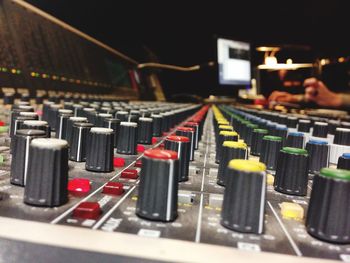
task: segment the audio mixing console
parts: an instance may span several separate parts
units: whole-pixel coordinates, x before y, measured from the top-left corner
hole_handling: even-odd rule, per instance
[[[349,174],[346,170],[320,169],[326,166],[348,168],[349,131],[345,122],[313,117],[262,111],[241,107],[141,102],[126,103],[122,102],[80,102],[80,104],[48,102],[33,108],[26,103],[1,107],[0,163],[0,262],[88,262],[143,261],[230,262],[235,261],[254,262],[261,260],[292,262],[318,262],[322,259],[350,261],[349,229],[348,218]],[[313,183],[316,189],[310,199]]]

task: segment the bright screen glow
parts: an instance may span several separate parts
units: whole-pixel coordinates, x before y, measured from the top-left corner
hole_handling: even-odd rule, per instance
[[[226,39],[219,38],[217,41],[218,67],[219,67],[219,83],[223,85],[249,85],[251,80],[251,74],[250,51],[250,44],[248,43],[242,42]]]

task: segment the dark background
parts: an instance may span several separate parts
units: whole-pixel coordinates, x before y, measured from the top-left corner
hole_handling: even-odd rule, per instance
[[[266,45],[285,44],[310,46],[312,50],[307,52],[307,60],[324,57],[348,56],[350,52],[348,8],[345,1],[337,0],[304,0],[282,1],[269,0],[261,1],[252,0],[232,1],[171,1],[101,0],[29,0],[27,1],[73,26],[121,51],[131,57],[141,62],[155,61],[177,65],[188,66],[216,60],[216,53],[214,36],[222,36],[250,42],[254,45]],[[234,88],[218,87],[216,73],[211,67],[201,71],[188,73],[168,71],[163,71],[160,75],[167,97],[171,98],[174,94],[185,93],[195,94],[205,97],[211,94],[234,95]]]

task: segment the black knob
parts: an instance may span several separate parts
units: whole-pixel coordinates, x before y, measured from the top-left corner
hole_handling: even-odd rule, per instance
[[[310,132],[311,126],[312,124],[310,120],[301,119],[300,121],[299,119],[298,126],[298,132],[310,133],[308,132]]]
[[[166,150],[146,150],[142,159],[142,166],[140,178],[138,197],[136,208],[136,214],[141,217],[147,219],[167,222],[175,220],[177,216],[178,174],[178,167],[177,152]]]
[[[148,145],[152,144],[152,138],[153,122],[153,118],[141,117],[138,120],[138,129],[137,142],[141,144],[145,144]]]
[[[188,137],[190,141],[191,145],[190,146],[190,161],[192,161],[194,160],[194,156],[195,138],[194,129],[189,127],[178,127],[176,131],[176,135],[181,136]]]
[[[286,120],[287,124],[286,122],[288,128],[297,128],[298,120],[298,118],[293,116],[289,116],[288,118],[287,116],[287,122]]]
[[[108,118],[104,120],[104,127],[108,128],[113,129],[114,132],[113,137],[113,147],[116,148],[117,146],[118,137],[120,126],[120,121],[121,120],[112,118]]]
[[[24,194],[24,203],[37,206],[44,206],[51,207],[63,205],[68,201],[68,192],[67,188],[68,184],[68,146],[67,141],[58,139],[48,138],[40,138],[36,139],[33,139],[30,145],[29,152],[28,172]]]
[[[93,126],[93,124],[89,123],[79,123],[79,122],[73,124],[72,140],[71,141],[69,155],[69,159],[73,161],[80,162],[84,162],[86,159],[86,155],[88,143],[91,143],[88,141],[88,137],[90,130]]]
[[[120,120],[122,122],[126,122],[128,121],[129,113],[126,111],[117,111],[116,114],[116,118]]]
[[[119,131],[118,135],[117,146],[117,153],[122,154],[130,155],[134,155],[137,154],[137,148],[136,150],[137,144],[137,133],[138,127],[137,123],[131,122],[121,122]]]
[[[156,137],[161,137],[162,135],[162,122],[163,118],[162,115],[158,114],[152,114],[151,116],[153,120],[153,136]]]
[[[56,120],[56,130],[55,137],[59,139],[66,139],[66,132],[68,119],[71,117],[73,117],[73,111],[69,109],[60,109]]]
[[[11,141],[12,154],[11,169],[11,175],[10,179],[11,183],[17,185],[24,186],[27,177],[29,156],[29,146],[32,139],[41,137],[45,137],[45,132],[40,130],[19,129],[16,134]]]
[[[343,153],[347,153],[350,152],[350,147],[349,149],[350,143],[350,129],[346,128],[336,128],[334,136],[334,140],[332,146],[331,144],[330,153],[330,163],[335,164],[337,164],[339,158]]]
[[[309,234],[317,238],[328,242],[348,244],[350,243],[350,216],[349,212],[350,202],[349,196],[350,188],[350,171],[330,168],[322,168],[319,174],[315,175],[307,214],[306,223],[306,228]]]
[[[96,116],[96,121],[95,126],[98,127],[104,127],[104,124],[105,120],[109,118],[109,119],[113,117],[113,115],[108,113],[98,113]]]
[[[95,108],[91,108],[92,107],[88,108],[83,108],[83,117],[86,117],[88,121],[89,122],[95,125],[96,124],[96,120],[97,116],[96,118],[97,113]]]
[[[194,129],[195,135],[194,140],[195,138],[195,150],[199,149],[198,148],[199,138],[199,124],[195,122],[187,122],[184,125],[185,127],[189,127]]]
[[[328,133],[334,135],[335,133],[336,128],[340,127],[341,123],[340,125],[340,121],[334,120],[329,120],[328,123]]]
[[[252,134],[251,145],[251,154],[256,156],[260,156],[262,145],[262,138],[266,135],[268,134],[268,130],[264,129],[254,129]]]
[[[327,142],[326,141],[318,140],[309,140],[306,145],[305,149],[306,149],[309,155],[308,169],[309,173],[315,174],[320,172],[321,168],[328,167],[329,157],[329,146]]]
[[[248,157],[248,149],[246,144],[242,142],[230,141],[224,141],[222,147],[222,153],[220,157],[218,170],[217,179],[217,184],[224,186],[226,185],[226,179],[229,173],[228,164],[231,160],[236,159],[247,159]]]
[[[287,137],[288,131],[288,129],[286,125],[277,125],[273,135],[276,136],[281,137],[283,141],[285,141]]]
[[[288,147],[284,147],[279,153],[275,176],[274,185],[274,189],[279,192],[286,194],[292,195],[305,196],[307,192],[308,174],[308,152],[304,149]]]
[[[250,146],[251,146],[252,137],[253,131],[254,130],[259,128],[257,124],[248,124],[246,127],[245,141],[249,147]]]
[[[220,131],[219,134],[216,146],[216,155],[215,159],[216,163],[219,163],[221,156],[222,150],[222,146],[224,141],[238,141],[239,135],[238,137],[238,133],[234,131],[230,131],[224,130],[225,131]]]
[[[10,103],[10,105],[14,104],[15,94],[13,93],[5,93],[3,98],[4,104],[5,105],[9,105]]]
[[[267,135],[263,137],[262,141],[262,145],[260,157],[260,162],[264,163],[266,166],[268,170],[275,170],[276,168],[278,156],[280,151],[282,147],[282,138],[280,137]]]
[[[47,121],[48,121],[49,117],[49,113],[51,105],[55,104],[54,102],[50,101],[45,101],[43,105],[42,116],[42,120]]]
[[[13,108],[10,114],[10,121],[9,134],[11,138],[15,133],[16,129],[17,131],[18,126],[16,122],[17,118],[22,114],[22,118],[23,117],[26,119],[34,119],[27,116],[23,116],[23,112],[33,112],[33,108],[30,106],[19,106],[19,108]]]
[[[343,155],[338,158],[337,168],[340,169],[350,170],[350,153],[344,153]]]
[[[49,125],[51,128],[51,130],[55,131],[56,129],[56,121],[58,117],[59,111],[62,107],[60,104],[51,104],[48,111],[48,119],[47,121]]]
[[[350,129],[346,128],[336,128],[334,138],[334,144],[341,145],[345,145],[350,146]]]
[[[76,117],[84,117],[83,108],[83,106],[79,104],[73,104],[73,115]]]
[[[186,181],[188,180],[189,172],[190,150],[191,144],[190,145],[190,140],[188,137],[180,136],[176,136],[172,135],[167,137],[164,144],[164,149],[169,150],[171,150],[177,152],[179,163],[179,172],[178,181],[181,182]]]
[[[29,120],[38,120],[38,116],[36,113],[32,112],[20,112],[19,111],[18,116],[13,116],[13,118],[11,121],[10,131],[10,135],[11,139],[12,137],[16,132],[19,129],[23,129],[23,125],[24,121]]]
[[[266,193],[266,170],[265,165],[259,162],[250,160],[242,160],[236,159],[231,161],[228,166],[229,174],[226,179],[226,184],[221,214],[221,224],[225,227],[239,232],[259,234],[263,233],[264,225],[265,193]]]
[[[83,122],[88,122],[86,117],[70,117],[67,121],[66,136],[66,140],[67,140],[69,145],[71,144],[73,129],[73,125],[74,123]]]
[[[303,148],[304,146],[304,134],[300,132],[292,132],[288,134],[286,142],[286,146],[288,147],[299,148]]]
[[[328,123],[322,122],[315,122],[313,126],[313,131],[312,136],[317,137],[323,138],[327,138],[328,130]]]
[[[86,169],[90,171],[99,172],[109,172],[113,171],[113,130],[108,128],[95,127],[91,128],[88,137],[88,144],[86,156]]]
[[[45,132],[45,137],[50,138],[51,136],[51,129],[49,125],[48,126],[48,122],[44,121],[34,120],[25,120],[23,123],[22,128],[24,129],[28,129],[41,130]]]

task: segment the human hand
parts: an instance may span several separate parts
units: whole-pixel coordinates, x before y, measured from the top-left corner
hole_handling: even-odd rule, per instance
[[[333,92],[329,90],[325,84],[321,81],[320,81],[315,78],[309,78],[304,81],[305,93],[305,99],[308,101],[312,101],[316,103],[321,106],[323,106],[338,107],[342,105],[342,100],[341,95]]]
[[[300,98],[299,100],[298,96],[291,94],[287,92],[281,91],[273,91],[270,95],[268,99],[269,101],[286,102],[299,102]]]

